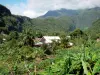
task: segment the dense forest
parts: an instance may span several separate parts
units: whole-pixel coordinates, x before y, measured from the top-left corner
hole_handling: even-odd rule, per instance
[[[51,17],[57,17],[55,18],[63,16],[69,17],[69,19],[73,20],[73,21],[76,26],[77,27],[83,29],[88,29],[86,28],[91,27],[92,23],[100,18],[100,7],[95,7],[95,8],[81,9],[73,10],[69,9],[65,9],[53,10],[49,11],[44,15],[40,17],[44,18]]]
[[[97,19],[97,15],[100,15],[96,13],[100,11],[98,7],[97,8],[89,9],[83,12],[83,10],[78,11],[74,10],[67,10],[63,9],[59,10],[59,14],[57,9],[56,14],[56,16],[54,15],[47,17],[48,15],[41,16],[37,18],[32,19],[24,16],[15,15],[11,14],[10,10],[4,6],[0,4],[0,75],[99,75],[100,73],[100,21],[99,16]],[[39,47],[35,46],[36,41],[38,41],[34,39],[41,38],[46,35],[51,36],[58,36],[61,38],[60,42],[56,41],[54,41],[50,44],[43,44]],[[68,42],[72,42],[73,44],[71,47]],[[51,15],[51,11],[47,12]],[[87,24],[90,26],[86,26],[85,23]],[[95,40],[99,39],[99,41],[98,42]],[[87,18],[89,22],[87,23]],[[55,12],[53,11],[52,11],[53,14]],[[68,12],[70,13],[68,16]],[[81,22],[78,24],[76,23]],[[81,24],[80,25],[80,26],[77,25]],[[67,37],[70,36],[70,38]],[[65,15],[60,15],[63,14]]]

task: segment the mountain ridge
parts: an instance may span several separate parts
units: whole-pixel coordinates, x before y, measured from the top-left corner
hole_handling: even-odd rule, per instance
[[[51,15],[53,17],[65,16],[63,15],[68,16],[77,15],[81,12],[83,11],[96,10],[96,11],[100,10],[100,7],[95,7],[93,8],[80,9],[67,9],[63,8],[56,10],[50,10],[45,14],[39,17],[45,18],[47,17],[51,17]],[[55,14],[56,12],[56,15],[59,14],[58,16],[55,16]],[[50,13],[51,13],[51,14],[50,15]],[[52,14],[53,14],[54,15],[52,15]]]
[[[85,29],[86,28],[91,27],[92,23],[98,19],[100,18],[100,7],[95,7],[95,8],[81,9],[77,10],[67,9],[62,9],[49,11],[45,14],[43,16],[39,16],[43,18],[53,17],[57,18],[63,16],[70,17],[75,23],[77,28]],[[55,14],[56,14],[56,15],[55,16]]]
[[[9,9],[4,6],[0,4],[0,16],[9,15],[11,15],[11,13]]]
[[[65,31],[70,31],[74,30],[75,27],[72,20],[71,19],[66,17],[67,18],[49,18],[45,19],[41,18],[42,19],[36,18],[32,19],[24,16],[13,15],[13,14],[7,15],[5,14],[1,16],[0,21],[0,32],[5,31],[9,31],[7,32],[13,31],[22,32],[23,30],[27,30],[25,31],[32,29],[30,30],[42,32],[48,33],[47,32],[51,33],[52,31],[52,33],[56,32]],[[6,6],[5,8],[2,8],[2,6],[0,6],[0,8],[1,8],[4,10],[6,10]],[[10,13],[8,12],[5,11],[5,12],[1,12],[1,14],[5,13],[6,12],[8,14]],[[2,26],[3,28],[5,30],[2,30]],[[63,22],[64,21],[66,22]]]
[[[53,14],[53,11],[52,12],[53,15],[52,15],[51,17],[42,18],[40,17],[32,19],[24,16],[20,16],[11,14],[10,10],[4,6],[2,8],[2,5],[0,5],[0,9],[1,8],[6,11],[0,12],[1,16],[0,17],[0,27],[2,30],[2,27],[7,30],[10,31],[15,31],[22,32],[24,28],[25,29],[27,30],[27,28],[30,29],[37,31],[44,32],[50,32],[48,33],[53,32],[51,33],[55,32],[59,32],[63,31],[65,32],[72,31],[76,28],[84,29],[87,28],[91,27],[92,23],[98,19],[100,18],[100,8],[98,7],[90,9],[86,9],[85,11],[83,10],[77,10],[79,11],[73,10],[68,10],[64,9],[58,10],[55,12],[59,14],[56,14],[56,15],[56,17],[54,16],[55,14]],[[61,15],[61,16],[58,15],[62,14]],[[61,13],[62,12],[64,13]]]

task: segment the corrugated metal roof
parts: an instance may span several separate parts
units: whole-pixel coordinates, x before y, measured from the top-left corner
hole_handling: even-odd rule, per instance
[[[60,37],[58,36],[43,36],[44,40],[45,38],[45,43],[52,43],[54,39],[55,42],[56,41],[60,40]]]

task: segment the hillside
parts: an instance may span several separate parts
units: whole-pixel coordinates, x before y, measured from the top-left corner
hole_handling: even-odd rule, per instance
[[[100,19],[99,19],[95,21],[89,29],[88,31],[92,38],[95,39],[100,38]]]
[[[22,16],[12,15],[9,9],[2,5],[0,5],[0,32],[3,31],[6,33],[8,33],[10,31],[16,31],[21,32],[23,27],[23,25],[22,27],[23,23],[30,20],[30,18]]]
[[[10,15],[11,15],[11,13],[9,9],[4,6],[0,4],[0,17],[3,16],[7,15],[5,16]]]
[[[53,17],[59,17],[64,16],[72,18],[72,19],[75,23],[76,27],[79,28],[83,29],[87,28],[91,26],[93,22],[100,18],[100,7],[94,7],[96,8],[84,9],[76,10],[64,9],[56,10],[48,11],[45,15],[41,16],[42,18]]]
[[[4,6],[0,4],[0,27],[5,27],[5,22],[4,24],[3,16],[10,16],[11,14],[10,10],[8,9]]]
[[[32,19],[32,24],[34,25],[34,29],[39,30],[43,32],[47,32],[45,33],[50,32],[48,33],[59,32],[63,31],[66,32],[71,31],[75,29],[75,26],[73,22],[70,18],[66,17],[62,17],[58,18],[52,18],[38,19]]]
[[[32,30],[41,32],[46,33],[44,32],[48,33],[52,33],[56,32],[58,33],[62,31],[62,32],[66,32],[67,34],[67,32],[72,31],[76,28],[86,29],[90,27],[91,27],[92,23],[95,21],[100,18],[100,8],[98,7],[93,8],[89,9],[76,10],[64,9],[58,10],[48,11],[46,15],[45,13],[45,15],[38,18],[31,19],[27,17],[23,16],[20,16],[11,14],[10,10],[4,6],[2,5],[0,5],[0,10],[2,9],[2,11],[0,11],[0,33],[2,31],[8,32],[11,31],[15,31],[22,32],[22,30],[32,29]]]
[[[71,16],[79,14],[78,13],[78,11],[76,10],[63,9],[59,9],[61,10],[53,10],[49,11],[45,14],[46,15],[40,16],[44,18],[49,17],[53,17],[66,16]]]
[[[56,32],[65,31],[63,32],[71,31],[75,29],[75,24],[74,26],[73,19],[72,21],[69,17],[65,17],[53,18],[47,18],[43,19],[45,18],[38,19],[40,18],[31,19],[27,17],[24,16],[12,15],[9,9],[8,9],[4,6],[0,5],[0,9],[5,10],[1,12],[0,11],[0,15],[1,13],[2,15],[0,19],[0,27],[1,31],[7,31],[5,32],[14,31],[22,32],[22,30],[27,30],[27,28],[30,29],[41,32],[47,32],[45,33],[49,32],[53,32],[51,33]]]
[[[10,10],[8,9],[4,6],[0,5],[0,53],[0,75],[100,75],[100,40],[98,39],[98,42],[96,39],[100,38],[100,19],[96,18],[99,16],[99,8],[94,8],[94,10],[90,9],[88,9],[85,11],[80,10],[78,14],[77,15],[77,11],[71,10],[69,12],[69,10],[65,12],[65,9],[62,9],[63,14],[56,12],[56,15],[60,17],[54,17],[36,18],[32,19],[24,16],[15,15],[11,14]],[[78,24],[81,24],[82,26],[79,25],[79,27],[87,27],[87,26],[83,24],[87,24],[91,22],[91,27],[90,27],[86,30],[76,29],[76,25],[78,28]],[[96,21],[92,23],[95,19]],[[52,16],[55,15],[55,14],[52,14]],[[90,19],[90,17],[92,18],[94,19]],[[61,15],[61,16],[58,15],[62,14]],[[44,37],[47,36],[46,38]]]

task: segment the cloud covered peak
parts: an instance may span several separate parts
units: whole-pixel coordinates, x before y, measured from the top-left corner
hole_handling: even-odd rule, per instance
[[[38,16],[42,15],[48,11],[50,10],[54,10],[62,8],[71,9],[82,9],[89,8],[100,7],[100,0],[27,0],[27,3],[14,4],[12,8],[12,5],[8,5],[8,7],[11,11],[13,14],[21,15],[26,16],[33,18],[37,17]]]

